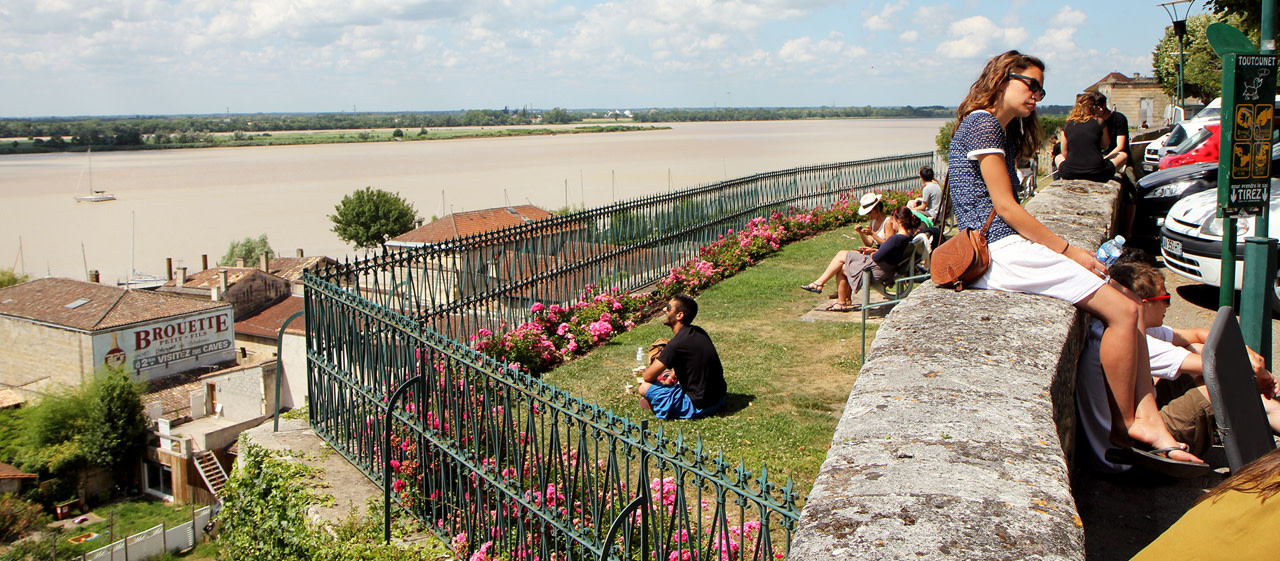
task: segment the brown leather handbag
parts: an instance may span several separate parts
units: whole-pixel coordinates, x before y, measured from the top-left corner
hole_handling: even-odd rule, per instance
[[[980,232],[967,227],[932,251],[931,255],[930,272],[931,279],[937,286],[952,288],[958,291],[981,278],[989,268],[991,263],[987,242],[987,235],[996,213],[994,207]]]

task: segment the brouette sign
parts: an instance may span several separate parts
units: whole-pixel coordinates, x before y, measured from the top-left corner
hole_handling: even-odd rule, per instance
[[[1223,114],[1221,129],[1223,152],[1220,158],[1219,177],[1219,206],[1225,215],[1258,214],[1270,199],[1271,140],[1273,128],[1277,57],[1273,55],[1262,55],[1229,53],[1223,56]]]
[[[185,370],[192,367],[210,365],[230,359],[234,354],[234,332],[231,310],[221,309],[216,311],[133,326],[117,331],[94,336],[93,343],[96,365],[111,370],[127,370],[143,380],[175,373],[169,367]]]

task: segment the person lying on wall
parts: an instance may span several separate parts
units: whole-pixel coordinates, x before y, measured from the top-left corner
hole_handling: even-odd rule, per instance
[[[670,298],[663,310],[665,314],[664,323],[673,330],[673,336],[641,374],[642,382],[638,388],[642,406],[660,419],[693,419],[708,416],[721,410],[726,403],[727,387],[722,366],[718,353],[707,332],[700,327],[692,324],[698,312],[698,305],[691,296],[680,294]],[[667,369],[674,371],[674,380],[660,378]]]
[[[838,276],[837,298],[835,302],[826,307],[826,311],[847,312],[859,309],[852,301],[852,295],[862,290],[862,271],[871,270],[873,281],[886,285],[893,282],[897,275],[899,266],[911,246],[913,238],[920,229],[921,223],[915,212],[905,206],[899,206],[886,221],[886,231],[890,234],[878,248],[864,246],[855,250],[842,250],[836,254],[818,279],[799,288],[807,291],[821,294],[827,281]]]

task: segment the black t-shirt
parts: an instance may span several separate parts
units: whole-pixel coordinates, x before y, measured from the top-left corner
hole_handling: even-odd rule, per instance
[[[1102,125],[1095,119],[1091,118],[1085,121],[1068,121],[1063,128],[1063,134],[1067,141],[1066,157],[1059,167],[1062,179],[1087,179],[1097,181],[1107,181],[1103,177],[1109,178],[1114,172],[1114,166],[1108,171],[1107,162],[1103,156],[1101,144],[1104,131]]]
[[[680,384],[696,408],[702,409],[716,404],[727,394],[727,388],[722,366],[717,352],[708,334],[699,326],[687,325],[674,335],[657,358],[667,367],[673,369]]]
[[[1118,137],[1123,136],[1127,138],[1129,135],[1129,125],[1127,119],[1123,114],[1113,110],[1111,114],[1106,120],[1106,125],[1110,135],[1110,142],[1108,146],[1107,152],[1113,150],[1118,144]]]
[[[896,267],[902,260],[905,254],[906,249],[910,246],[911,240],[902,234],[895,234],[884,241],[876,252],[872,254],[872,259],[875,261],[891,267]]]

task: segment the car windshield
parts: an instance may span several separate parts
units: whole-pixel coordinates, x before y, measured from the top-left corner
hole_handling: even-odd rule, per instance
[[[1165,141],[1165,146],[1176,146],[1188,137],[1185,128],[1180,124],[1173,127]]]
[[[1171,154],[1184,154],[1193,150],[1211,136],[1212,132],[1207,128],[1199,131],[1185,139],[1175,147],[1168,152]]]
[[[1221,111],[1221,107],[1206,107],[1194,116],[1195,119],[1220,118]]]

